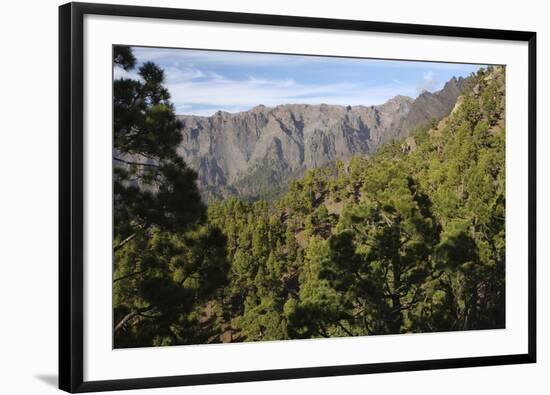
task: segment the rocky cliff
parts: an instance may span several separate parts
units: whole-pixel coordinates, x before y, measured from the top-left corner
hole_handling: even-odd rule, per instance
[[[199,188],[207,200],[236,195],[251,197],[269,197],[284,188],[289,180],[302,174],[306,169],[322,166],[339,159],[346,160],[356,154],[371,155],[385,142],[410,134],[418,126],[446,116],[454,106],[466,79],[453,78],[447,82],[442,90],[434,93],[424,92],[415,99],[404,96],[397,96],[382,105],[372,106],[352,106],[293,104],[284,104],[272,108],[259,105],[248,111],[236,113],[218,112],[209,117],[179,115],[182,125],[183,140],[177,150],[189,165],[199,172]]]

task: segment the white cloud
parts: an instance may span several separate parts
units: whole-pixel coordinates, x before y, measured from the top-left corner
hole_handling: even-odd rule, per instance
[[[166,83],[176,83],[184,81],[188,81],[200,78],[205,77],[205,73],[191,65],[184,67],[176,67],[172,66],[164,68],[165,77]]]
[[[388,61],[389,59],[361,58],[354,58],[300,54],[292,55],[285,54],[261,53],[215,50],[158,48],[142,47],[133,47],[134,53],[139,61],[166,61],[177,64],[193,64],[199,67],[203,64],[212,65],[222,65],[263,67],[282,66],[292,67],[298,65],[321,63],[328,63],[339,64],[360,62],[364,65],[381,65],[385,68],[414,68],[425,69],[429,67],[434,70],[462,70],[464,64],[439,62],[436,59],[432,61],[428,60],[424,61],[414,60],[407,61],[403,60]]]
[[[296,56],[238,52],[134,47],[134,53],[139,62],[152,61],[160,65],[165,71],[167,88],[179,114],[210,115],[218,110],[235,112],[247,110],[259,104],[270,106],[293,103],[353,105],[372,105],[381,104],[399,94],[415,97],[424,90],[435,91],[442,87],[441,77],[455,68],[459,70],[465,65],[445,63],[430,63],[419,61],[390,61],[378,59],[361,59],[315,56]],[[392,68],[394,78],[369,77],[370,70],[384,70]],[[309,66],[318,73],[315,78],[305,78],[294,70],[307,70]],[[332,70],[352,70],[355,74],[332,76]],[[401,74],[402,70],[412,69],[414,78]],[[115,76],[130,76],[130,74],[115,70]],[[326,70],[324,75],[318,70]],[[378,85],[372,86],[374,80]],[[353,82],[340,82],[348,80]]]
[[[362,84],[348,83],[318,84],[303,84],[290,80],[277,80],[259,79],[251,77],[246,80],[241,81],[226,79],[210,79],[203,81],[187,81],[167,86],[179,113],[202,115],[210,115],[218,110],[234,112],[247,110],[259,104],[270,106],[294,103],[352,105],[374,105],[383,103],[398,94],[415,96],[415,86],[388,86],[368,87]]]
[[[420,83],[417,88],[417,93],[421,93],[422,91],[426,91],[433,92],[440,89],[441,83],[438,78],[436,74],[432,71],[428,71],[423,73],[422,77],[422,81]]]
[[[113,78],[116,79],[124,78],[139,79],[139,76],[135,70],[125,71],[122,67],[118,66],[115,65],[113,71]]]
[[[188,49],[184,50],[161,48],[134,47],[134,55],[141,61],[155,61],[159,62],[166,61],[177,64],[192,64],[199,65],[203,64],[214,65],[221,65],[265,67],[270,67],[276,64],[292,66],[308,62],[323,61],[327,58],[302,56],[294,56],[270,54],[241,52],[223,51],[199,50]]]

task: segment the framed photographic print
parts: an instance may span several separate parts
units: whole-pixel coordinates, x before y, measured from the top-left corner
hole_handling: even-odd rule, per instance
[[[64,391],[81,392],[527,363],[536,362],[535,240],[536,220],[536,34],[528,32],[99,4],[70,3],[60,7],[59,59],[60,103],[60,313],[59,384]]]

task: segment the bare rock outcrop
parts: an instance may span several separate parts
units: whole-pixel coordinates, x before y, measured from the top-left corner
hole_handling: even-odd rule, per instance
[[[236,194],[253,197],[268,196],[287,184],[288,180],[301,175],[307,169],[325,165],[339,159],[346,161],[356,154],[370,155],[386,142],[408,135],[419,125],[445,116],[453,109],[465,80],[452,77],[442,90],[434,93],[424,92],[416,99],[404,96],[397,96],[382,105],[372,106],[355,106],[288,104],[271,107],[259,105],[247,111],[237,113],[217,112],[209,117],[178,115],[183,125],[181,132],[183,139],[178,149],[179,153],[190,166],[196,169],[199,175],[199,186],[206,200],[225,197]]]

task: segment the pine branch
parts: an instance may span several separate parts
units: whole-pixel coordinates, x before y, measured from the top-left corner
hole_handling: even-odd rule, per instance
[[[147,312],[155,308],[155,306],[150,306],[135,310],[129,313],[120,320],[116,325],[114,329],[114,331],[115,335],[118,331],[124,327],[126,323],[132,319],[137,316],[141,316],[142,314]]]
[[[120,242],[120,243],[113,247],[113,251],[115,252],[122,248],[125,245],[136,237],[137,233],[138,232],[135,232],[129,236]]]
[[[144,269],[142,270],[136,271],[131,273],[114,279],[113,282],[114,283],[121,280],[129,278],[142,273],[146,272],[149,269]]]
[[[130,161],[115,157],[112,158],[116,161],[117,161],[130,165],[143,166],[154,167],[156,168],[161,167],[158,164],[146,163]]]

